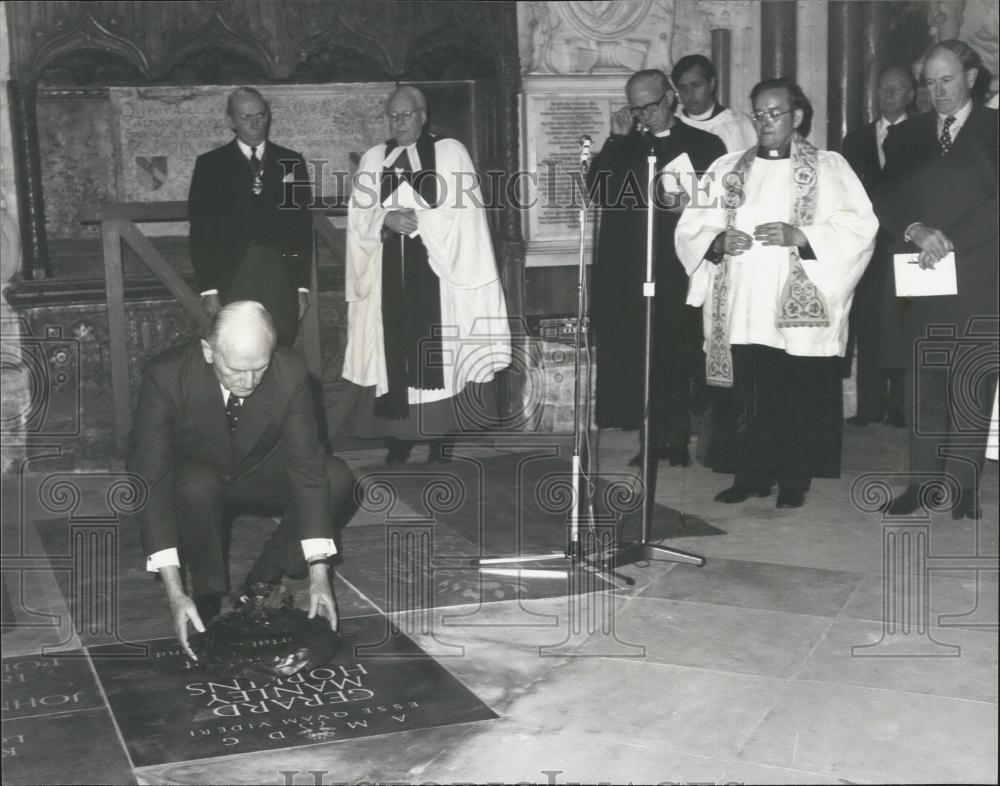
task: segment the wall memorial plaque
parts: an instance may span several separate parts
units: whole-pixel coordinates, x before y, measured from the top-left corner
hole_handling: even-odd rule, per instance
[[[581,136],[591,136],[591,155],[598,153],[610,133],[610,113],[625,103],[624,90],[625,76],[615,75],[610,77],[586,76],[525,76],[522,112],[525,174],[520,178],[521,194],[527,207],[526,238],[528,244],[526,262],[528,266],[574,264],[578,252],[580,195],[579,190]]]
[[[232,140],[233,134],[228,125],[225,110],[226,98],[236,86],[200,86],[196,87],[131,87],[110,89],[118,201],[135,202],[186,200],[197,156]],[[331,196],[346,192],[346,179],[351,170],[351,153],[359,154],[387,136],[383,100],[394,87],[392,83],[257,86],[272,107],[270,138],[279,144],[301,152],[308,161],[323,162],[322,193]],[[171,224],[145,228],[148,234],[187,234],[187,224]]]
[[[305,669],[290,677],[254,678],[221,674],[216,670],[193,669],[174,638],[152,640],[148,658],[106,659],[99,657],[103,648],[90,648],[94,664],[135,767],[358,738],[394,732],[497,718],[496,714],[411,640],[402,634],[390,635],[387,618],[377,615],[341,620],[342,643],[334,660],[321,666]],[[377,650],[377,654],[356,656],[356,647]],[[264,632],[259,646],[268,647],[275,643]],[[253,648],[248,646],[248,659],[253,659]]]

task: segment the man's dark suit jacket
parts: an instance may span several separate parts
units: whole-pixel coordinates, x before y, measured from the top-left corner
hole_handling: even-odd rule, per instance
[[[919,251],[902,238],[908,226],[917,221],[943,232],[955,245],[958,296],[916,297],[903,304],[895,295],[894,280],[887,287],[888,307],[901,311],[903,332],[894,342],[892,332],[885,335],[891,340],[882,342],[882,364],[902,368],[913,368],[915,342],[925,336],[927,324],[954,325],[959,337],[966,331],[971,317],[996,317],[998,306],[998,111],[976,104],[955,140],[950,153],[942,156],[937,137],[937,115],[933,111],[916,116],[892,128],[883,147],[886,154],[884,179],[873,202],[882,227],[891,237],[895,253]],[[953,351],[955,342],[945,343],[941,348]]]
[[[192,260],[199,291],[218,289],[225,303],[227,289],[251,242],[274,245],[284,256],[294,287],[308,288],[310,283],[311,218],[307,208],[311,200],[308,172],[303,158],[299,153],[267,141],[263,163],[263,193],[257,197],[252,192],[252,173],[249,161],[240,150],[235,137],[230,143],[199,156],[196,162],[189,195],[190,241]],[[294,174],[296,186],[284,179],[290,173]],[[277,209],[283,205],[297,205],[298,209]]]
[[[877,146],[877,120],[861,128],[848,133],[843,140],[843,156],[849,163],[868,194],[872,194],[882,175],[882,168],[879,161]]]
[[[231,438],[221,388],[212,368],[204,359],[199,341],[194,341],[157,355],[146,367],[128,453],[128,470],[141,476],[149,486],[149,498],[140,516],[145,555],[179,545],[174,509],[174,471],[179,462],[198,461],[218,471],[224,482],[253,485],[263,496],[273,487],[275,500],[290,495],[296,507],[300,538],[333,538],[325,452],[320,443],[305,364],[296,352],[280,346],[276,348],[269,368],[254,393],[244,400],[237,430]]]

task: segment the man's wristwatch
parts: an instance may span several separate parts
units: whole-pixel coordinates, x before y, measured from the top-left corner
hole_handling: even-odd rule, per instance
[[[307,560],[307,564],[311,567],[318,564],[328,564],[328,557],[314,557]]]

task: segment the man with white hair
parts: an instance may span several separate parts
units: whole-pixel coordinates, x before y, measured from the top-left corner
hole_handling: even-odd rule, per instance
[[[277,345],[277,334],[266,309],[255,301],[239,301],[220,308],[208,338],[172,348],[152,359],[146,366],[127,459],[128,468],[148,484],[149,500],[139,515],[148,571],[159,573],[166,590],[179,640],[187,651],[187,622],[199,630],[220,611],[222,595],[228,589],[228,545],[235,510],[283,511],[283,517],[237,594],[238,605],[273,592],[285,576],[310,579],[310,617],[322,613],[335,629],[338,617],[326,561],[337,552],[333,540],[336,521],[352,500],[353,474],[342,460],[327,456],[321,444],[304,361],[291,349]],[[182,565],[189,575],[187,592],[182,579]]]
[[[505,301],[499,278],[475,168],[463,144],[426,132],[427,108],[423,94],[415,87],[401,86],[387,98],[386,113],[392,138],[369,149],[360,161],[349,206],[346,263],[346,298],[348,305],[348,337],[342,376],[366,389],[355,428],[356,436],[390,439],[389,463],[405,463],[414,441],[432,440],[430,461],[446,461],[449,455],[443,441],[455,432],[486,427],[496,417],[495,392],[489,383],[510,361],[510,337]]]

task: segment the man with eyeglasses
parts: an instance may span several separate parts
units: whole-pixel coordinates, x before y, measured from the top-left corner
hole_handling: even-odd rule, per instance
[[[476,171],[466,148],[459,141],[427,132],[427,101],[419,89],[402,85],[389,96],[385,111],[392,138],[369,149],[361,159],[354,180],[348,216],[345,289],[348,306],[348,337],[342,376],[364,389],[355,424],[356,437],[389,439],[388,463],[405,463],[415,441],[431,441],[428,463],[448,462],[451,454],[450,434],[495,425],[498,412],[493,376],[510,363],[510,336],[506,309]]]
[[[898,330],[898,324],[883,323],[885,316],[883,293],[887,267],[892,267],[888,236],[880,230],[871,262],[856,290],[850,316],[848,359],[854,350],[857,360],[857,413],[846,422],[859,426],[883,422],[898,427],[904,426],[903,377],[901,370],[884,368],[879,365],[879,348],[883,329]],[[890,128],[907,120],[909,108],[915,99],[916,82],[907,66],[894,65],[882,70],[877,85],[878,118],[871,123],[846,135],[843,141],[843,154],[861,180],[869,197],[873,198],[880,181],[885,163],[884,143]]]
[[[759,145],[746,151],[727,154],[712,165],[702,182],[704,209],[686,209],[675,233],[679,256],[691,277],[689,304],[703,306],[707,384],[729,391],[713,429],[713,453],[709,462],[715,471],[735,474],[732,486],[715,495],[718,502],[732,504],[769,495],[778,482],[777,508],[801,508],[814,477],[840,477],[842,418],[842,366],[852,294],[870,258],[878,225],[869,200],[854,171],[838,153],[815,149],[807,140],[813,109],[800,87],[789,79],[773,79],[755,85],[751,98]]]
[[[632,75],[625,86],[628,103],[611,114],[610,135],[593,162],[587,179],[601,210],[600,229],[592,274],[592,312],[597,350],[596,419],[599,428],[638,429],[642,420],[644,316],[643,284],[646,269],[647,157],[652,149],[659,170],[686,153],[698,175],[726,150],[719,137],[683,124],[673,113],[677,97],[663,71],[646,69]],[[677,193],[664,196],[661,190],[654,204],[654,266],[656,282],[653,347],[654,394],[651,423],[654,440],[651,454],[676,466],[689,465],[690,412],[694,391],[704,387],[698,310],[685,305],[687,278],[674,250],[674,230],[687,198]],[[693,192],[695,183],[682,183],[683,187]],[[638,465],[642,451],[630,463]]]
[[[192,263],[203,304],[212,316],[226,303],[247,300],[261,302],[271,315],[282,344],[293,345],[300,321],[309,305],[311,238],[311,218],[307,208],[311,200],[310,178],[302,154],[271,142],[268,138],[271,115],[268,103],[256,88],[241,87],[229,94],[226,110],[227,122],[235,137],[227,144],[197,157],[189,194],[190,241]]]
[[[949,252],[954,254],[957,294],[903,298],[895,297],[895,281],[886,284],[886,307],[901,326],[900,336],[882,338],[882,361],[905,369],[907,414],[912,414],[909,443],[910,484],[887,508],[890,515],[910,515],[923,505],[945,502],[932,497],[943,488],[947,489],[952,518],[981,518],[979,487],[997,382],[998,243],[998,112],[977,103],[973,93],[983,67],[978,53],[962,40],[950,39],[934,44],[924,61],[922,75],[935,110],[912,118],[893,128],[885,141],[886,169],[875,203],[881,225],[892,241],[892,251],[917,253],[920,268],[934,268]]]
[[[716,99],[717,79],[715,68],[710,59],[699,54],[685,56],[678,60],[671,73],[671,78],[678,91],[683,109],[681,117],[686,124],[716,135],[721,139],[729,152],[744,150],[756,144],[756,132],[752,122],[748,116],[718,103]]]

